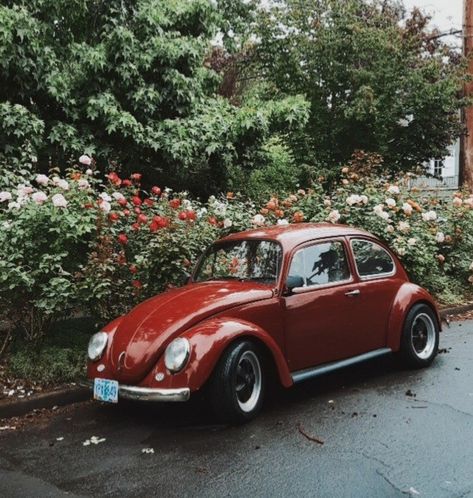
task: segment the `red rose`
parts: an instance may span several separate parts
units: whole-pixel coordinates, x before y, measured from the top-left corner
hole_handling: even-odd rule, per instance
[[[132,280],[132,286],[138,289],[142,288],[143,284],[138,280]]]
[[[154,200],[153,200],[149,198],[148,198],[144,200],[144,204],[149,207],[152,207],[154,204]]]
[[[134,223],[131,225],[133,230],[136,231],[138,231],[140,228],[140,224],[138,223]]]
[[[218,223],[216,218],[212,216],[208,218],[209,225],[210,224],[215,226]]]
[[[171,208],[176,209],[181,205],[181,203],[180,199],[173,199],[169,201],[169,204]]]
[[[137,218],[137,222],[140,223],[145,224],[147,221],[147,216],[143,214],[139,214]]]
[[[130,180],[126,179],[122,181],[122,186],[124,187],[128,187],[132,185],[132,182]]]
[[[115,221],[119,220],[120,217],[118,213],[112,212],[110,212],[108,217],[111,222],[115,222]]]
[[[125,245],[128,243],[128,238],[125,233],[124,235],[123,233],[121,234],[119,234],[117,239],[120,244]]]
[[[128,203],[128,202],[125,198],[121,198],[118,200],[118,204],[123,207],[125,207]]]
[[[157,186],[153,186],[151,190],[152,194],[158,196],[161,194],[161,189]]]
[[[111,183],[117,186],[120,186],[122,182],[122,181],[119,177],[116,172],[112,172],[108,174],[107,177]]]
[[[123,209],[123,213],[125,216],[129,216],[130,212],[130,210],[126,209],[124,211]]]
[[[134,181],[139,182],[141,180],[142,176],[142,174],[138,173],[134,173],[130,175],[130,178]]]
[[[139,207],[135,207],[134,210],[135,213],[139,215],[141,213],[141,209]]]
[[[186,220],[187,218],[187,213],[183,211],[181,211],[178,216],[180,220]]]
[[[142,204],[142,200],[138,196],[134,196],[133,198],[132,196],[132,203],[136,206],[140,206]]]
[[[196,218],[197,216],[195,211],[190,210],[188,211],[187,212],[187,219],[192,221],[196,220]]]
[[[151,232],[155,232],[159,229],[159,225],[154,221],[149,225],[149,228]]]
[[[137,266],[135,264],[131,264],[129,268],[129,269],[132,274],[136,274],[138,270]]]
[[[158,216],[154,216],[153,219],[153,223],[157,225],[158,228],[164,228],[168,226],[169,222],[167,218],[165,217]]]

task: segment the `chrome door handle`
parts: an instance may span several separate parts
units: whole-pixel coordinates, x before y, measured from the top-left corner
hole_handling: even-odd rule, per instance
[[[360,291],[361,290],[357,289],[345,293],[345,296],[350,297],[354,297],[360,295]]]

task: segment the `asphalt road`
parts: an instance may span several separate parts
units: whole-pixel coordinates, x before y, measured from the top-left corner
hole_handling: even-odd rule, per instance
[[[0,432],[0,496],[40,497],[45,496],[193,496],[277,497],[296,496],[332,497],[384,497],[399,496],[458,497],[473,496],[473,321],[453,323],[441,336],[441,348],[446,349],[428,370],[404,371],[389,357],[308,382],[272,396],[257,420],[242,427],[228,427],[216,424],[203,404],[149,407],[132,405],[104,406],[89,402],[56,411],[17,430]],[[106,439],[98,444],[82,445],[93,436]],[[155,453],[142,453],[144,448],[152,448]]]

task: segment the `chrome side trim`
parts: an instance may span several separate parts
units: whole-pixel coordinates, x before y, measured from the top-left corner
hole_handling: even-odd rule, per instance
[[[388,354],[393,351],[389,348],[381,348],[353,357],[333,362],[294,372],[292,375],[292,379],[294,383],[298,383],[307,379],[319,376],[330,372],[378,357]]]
[[[190,389],[188,388],[165,389],[161,388],[148,388],[119,384],[119,398],[132,400],[147,401],[172,402],[181,402],[188,401],[190,397]],[[89,380],[87,383],[88,387],[93,390],[94,386],[93,380]]]

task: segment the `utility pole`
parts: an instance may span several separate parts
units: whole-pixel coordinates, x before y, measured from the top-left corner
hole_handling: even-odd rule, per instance
[[[459,173],[461,186],[468,187],[473,193],[473,106],[471,105],[463,109],[463,122],[465,126],[465,133],[461,136],[460,159],[460,169]],[[464,55],[468,60],[468,73],[473,79],[473,0],[464,0],[463,11],[463,51]],[[465,97],[473,97],[473,81],[464,84],[464,93]]]

